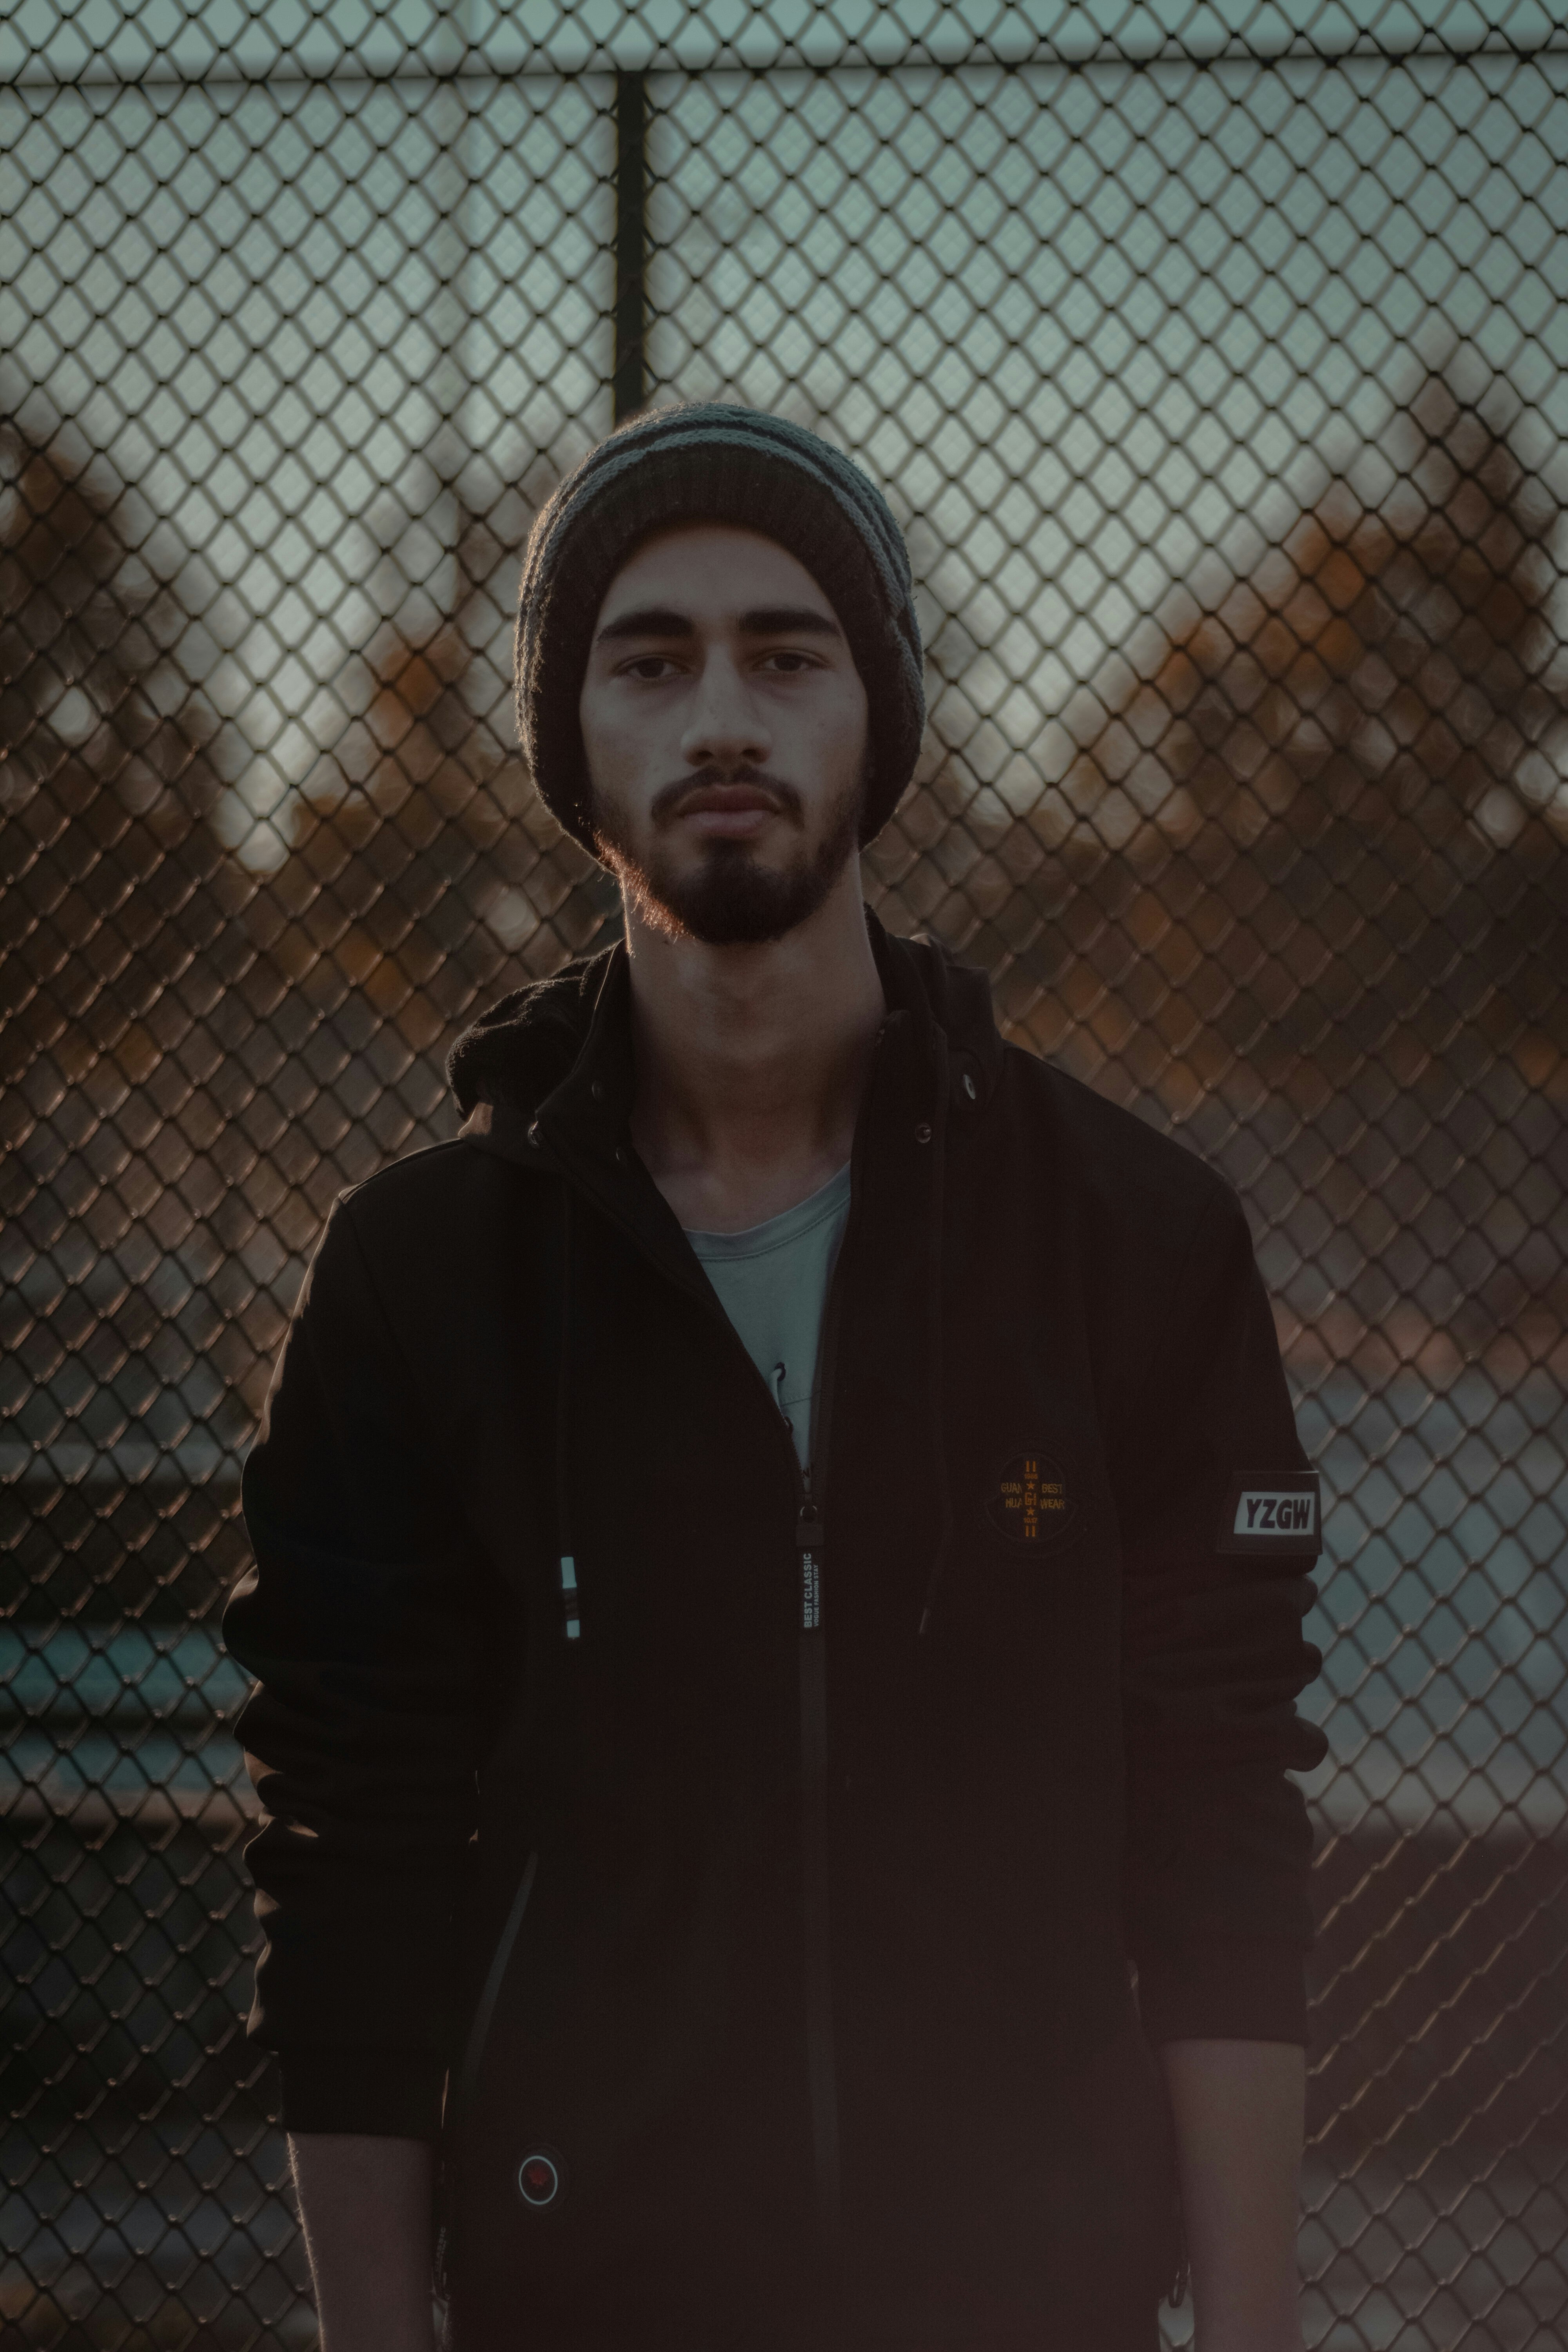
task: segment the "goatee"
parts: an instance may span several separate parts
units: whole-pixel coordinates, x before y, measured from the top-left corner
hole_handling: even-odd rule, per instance
[[[751,844],[721,839],[708,842],[700,866],[679,874],[658,841],[646,865],[635,858],[616,824],[615,813],[601,805],[593,812],[600,856],[650,928],[670,939],[689,937],[714,947],[763,944],[782,939],[813,916],[825,903],[856,847],[864,803],[864,787],[858,784],[841,800],[817,845],[778,868],[760,864]],[[789,790],[790,814],[799,818],[799,796]]]

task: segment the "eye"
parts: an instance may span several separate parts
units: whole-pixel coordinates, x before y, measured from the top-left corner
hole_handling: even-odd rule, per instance
[[[793,674],[820,667],[819,663],[812,656],[795,649],[779,648],[763,657],[764,666],[773,667],[778,674]]]
[[[668,656],[649,655],[637,657],[624,665],[619,674],[624,677],[633,677],[645,682],[658,682],[676,672],[676,666]]]

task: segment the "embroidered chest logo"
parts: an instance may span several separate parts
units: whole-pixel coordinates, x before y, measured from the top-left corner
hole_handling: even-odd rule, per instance
[[[1038,1549],[1061,1537],[1076,1516],[1077,1503],[1061,1464],[1043,1450],[1030,1450],[1007,1463],[986,1508],[990,1525],[1009,1540],[1022,1548]]]

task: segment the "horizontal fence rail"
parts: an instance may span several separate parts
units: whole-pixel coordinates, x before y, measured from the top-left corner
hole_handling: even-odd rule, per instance
[[[1246,1201],[1328,1508],[1319,1607],[1318,1944],[1304,2265],[1308,2342],[1340,2352],[1549,2346],[1568,2326],[1564,1424],[1568,1129],[1568,58],[1549,12],[1508,6],[939,9],[768,12],[734,8],[583,11],[252,13],[233,35],[208,12],[41,7],[0,27],[5,260],[0,292],[0,831],[5,866],[3,1759],[7,2082],[0,2331],[21,2346],[308,2346],[316,2336],[268,2076],[241,2035],[253,1933],[239,1852],[254,1811],[232,1729],[245,1687],[216,1630],[245,1552],[237,1472],[315,1237],[340,1190],[455,1128],[442,1055],[473,1013],[604,935],[614,894],[541,808],[510,729],[509,625],[521,543],[543,498],[618,414],[695,394],[777,408],[828,433],[886,484],[910,540],[931,715],[915,784],[868,860],[868,893],[893,928],[928,928],[991,971],[1006,1027],[1222,1167]]]
[[[568,0],[254,0],[242,13],[216,0],[30,0],[0,24],[0,80],[58,82],[379,78],[739,68],[935,66],[1300,58],[1519,55],[1568,47],[1568,29],[1552,0],[602,0],[588,8]]]

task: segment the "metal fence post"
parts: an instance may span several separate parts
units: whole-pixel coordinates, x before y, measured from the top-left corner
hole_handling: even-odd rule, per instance
[[[646,399],[645,337],[646,333],[647,161],[647,75],[637,72],[620,72],[616,81],[616,166],[615,355],[612,388],[614,419],[617,423],[641,410]]]

